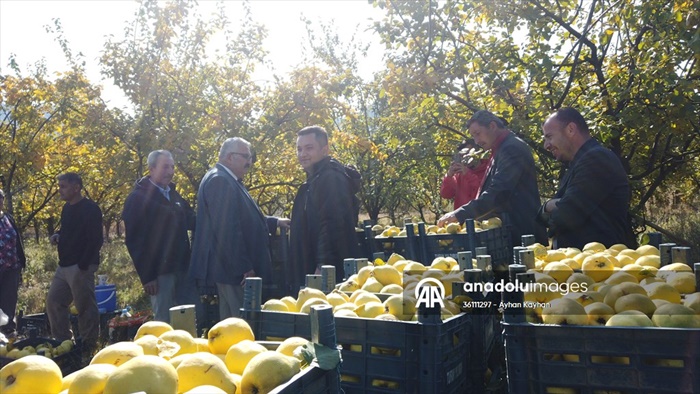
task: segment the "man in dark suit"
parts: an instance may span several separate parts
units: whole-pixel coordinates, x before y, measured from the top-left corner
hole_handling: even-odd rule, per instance
[[[134,188],[126,200],[122,215],[125,224],[126,234],[125,243],[145,292],[149,296],[155,320],[170,322],[170,308],[178,305],[191,304],[199,305],[193,279],[186,277],[190,261],[190,240],[188,231],[194,231],[195,223],[195,213],[188,203],[179,193],[172,182],[175,170],[175,160],[168,150],[155,150],[148,155],[147,162],[149,169],[149,175],[141,178],[134,184]],[[197,314],[203,318],[201,309]]]
[[[578,111],[572,108],[561,108],[549,117],[543,126],[544,147],[568,167],[555,196],[541,206],[538,217],[540,222],[549,227],[549,235],[553,237],[553,247],[575,247],[580,249],[589,242],[600,242],[609,247],[615,244],[625,244],[632,248],[635,242],[628,216],[630,197],[630,189],[627,175],[618,157],[611,151],[592,138],[584,118]]]
[[[511,239],[513,246],[521,245],[521,235],[534,235],[537,242],[547,245],[545,228],[536,222],[537,211],[540,205],[540,198],[536,178],[535,165],[531,150],[527,144],[507,129],[502,119],[487,111],[483,110],[476,112],[467,124],[470,133],[475,142],[484,149],[493,151],[484,178],[475,199],[457,209],[442,216],[437,223],[440,227],[452,222],[463,222],[469,218],[480,220],[507,214],[511,227]]]
[[[196,279],[216,283],[219,297],[220,318],[237,317],[243,302],[243,289],[244,279],[248,277],[261,277],[265,281],[271,280],[271,259],[269,249],[269,234],[276,230],[276,226],[289,227],[289,219],[280,219],[273,217],[266,217],[248,193],[241,181],[252,165],[252,155],[249,141],[236,137],[227,139],[220,149],[218,163],[206,173],[200,184],[197,199],[197,226],[193,243],[190,275]]]

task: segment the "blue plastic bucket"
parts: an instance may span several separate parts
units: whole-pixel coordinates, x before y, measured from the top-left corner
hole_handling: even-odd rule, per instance
[[[116,308],[116,285],[112,284],[105,285],[97,285],[95,288],[95,293],[96,299],[100,313],[113,312]]]

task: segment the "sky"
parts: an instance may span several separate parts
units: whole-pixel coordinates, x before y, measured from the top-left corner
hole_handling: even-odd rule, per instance
[[[118,89],[100,75],[98,59],[107,35],[122,38],[124,29],[138,8],[138,2],[130,0],[84,0],[76,1],[56,0],[50,1],[28,0],[0,0],[0,73],[11,72],[7,66],[10,54],[15,54],[17,62],[23,71],[41,59],[45,57],[49,74],[69,69],[61,49],[52,34],[46,32],[45,25],[53,26],[52,19],[59,18],[65,35],[74,54],[82,51],[86,64],[86,72],[92,83],[102,85],[104,98],[111,105],[121,107],[125,105],[125,99]],[[364,31],[372,20],[379,20],[383,14],[378,8],[374,8],[365,0],[250,0],[254,20],[265,25],[269,31],[264,46],[278,74],[291,70],[298,62],[302,44],[306,39],[306,30],[300,19],[301,15],[314,20],[331,21],[342,37],[350,37],[357,31],[361,41],[371,44],[370,53],[359,66],[360,75],[367,77],[382,67],[381,51],[378,36]],[[228,0],[224,4],[231,22],[238,22],[243,12],[242,1]],[[216,1],[203,0],[199,2],[200,14],[205,16],[215,9]],[[273,72],[269,70],[260,70],[261,78],[270,78]]]

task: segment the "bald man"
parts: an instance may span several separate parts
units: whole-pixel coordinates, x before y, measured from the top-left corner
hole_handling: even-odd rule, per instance
[[[538,221],[548,227],[548,234],[553,240],[553,248],[570,247],[582,248],[588,242],[600,242],[607,246],[620,243],[633,247],[634,240],[628,216],[628,211],[630,200],[630,189],[627,175],[618,157],[592,137],[585,119],[578,111],[572,108],[561,108],[549,117],[543,126],[544,147],[568,168],[554,197],[541,206],[538,215]]]

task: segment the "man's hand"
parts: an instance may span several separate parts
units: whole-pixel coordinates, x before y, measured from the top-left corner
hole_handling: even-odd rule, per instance
[[[456,211],[452,211],[444,215],[438,220],[437,224],[439,227],[443,227],[450,223],[457,223],[459,222],[457,218],[456,217]]]
[[[466,171],[465,166],[461,163],[457,162],[453,162],[450,166],[449,170],[448,168],[447,176],[450,177],[454,176],[456,174],[464,174]]]
[[[57,233],[55,234],[53,234],[49,239],[51,244],[54,245],[58,245],[60,239],[60,235]]]
[[[556,198],[558,199],[551,199],[549,200],[545,203],[544,212],[549,213],[557,209],[557,203],[560,199]]]
[[[289,229],[290,228],[291,220],[292,219],[286,218],[279,218],[277,222],[278,227],[281,228]]]
[[[243,274],[243,279],[240,284],[242,287],[245,283],[245,279],[249,277],[255,277],[256,275],[255,271],[251,269],[251,270]]]
[[[157,295],[158,291],[158,286],[157,279],[150,282],[143,284],[144,291],[145,291],[147,295],[152,296],[153,296]]]

